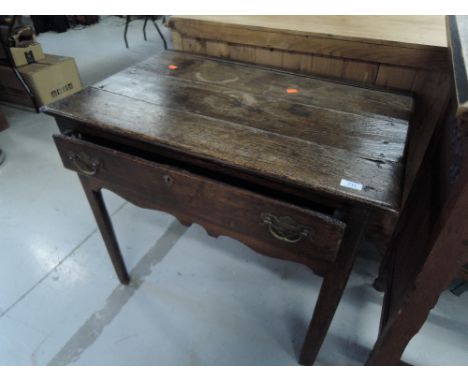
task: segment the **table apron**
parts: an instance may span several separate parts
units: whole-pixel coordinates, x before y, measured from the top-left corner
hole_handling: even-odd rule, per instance
[[[318,271],[335,260],[346,225],[341,221],[325,214],[298,206],[231,185],[172,166],[158,163],[77,138],[63,135],[55,135],[54,139],[65,167],[92,179],[95,186],[109,189],[139,206],[163,211],[171,214],[186,224],[197,223],[203,226],[213,236],[225,235],[237,239],[260,253],[305,264]]]

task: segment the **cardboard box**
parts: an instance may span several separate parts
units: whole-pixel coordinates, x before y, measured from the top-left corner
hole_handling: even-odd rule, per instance
[[[46,55],[46,58],[38,63],[20,67],[19,70],[27,84],[28,84],[35,95],[38,101],[41,105],[45,105],[73,94],[82,89],[82,84],[77,67],[73,58],[50,55]]]
[[[35,96],[40,106],[62,99],[77,92],[82,89],[82,85],[76,64],[74,58],[50,55],[45,55],[45,59],[33,64],[22,66],[18,68],[24,80],[28,85]],[[29,98],[11,68],[4,66],[0,68],[0,99],[10,102],[31,106],[31,102]]]
[[[25,47],[11,47],[10,52],[15,66],[19,67],[37,62],[45,59],[45,56],[42,50],[41,44],[37,42],[33,42]]]

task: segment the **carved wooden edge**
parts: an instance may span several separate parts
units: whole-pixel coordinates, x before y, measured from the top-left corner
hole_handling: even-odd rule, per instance
[[[366,365],[395,365],[399,362],[404,350],[411,339],[421,329],[431,310],[435,306],[440,295],[449,285],[468,261],[468,223],[468,188],[468,124],[466,120],[454,118],[460,115],[460,92],[453,98],[451,107],[446,119],[446,123],[430,144],[418,176],[424,176],[423,171],[430,173],[436,169],[443,176],[446,183],[441,185],[440,178],[435,178],[438,182],[431,185],[439,188],[435,193],[441,200],[434,206],[428,205],[435,211],[424,211],[433,220],[429,225],[430,231],[425,240],[429,248],[418,248],[419,254],[414,254],[423,260],[420,268],[408,269],[404,271],[411,276],[404,290],[398,290],[398,280],[394,280],[394,276],[401,267],[397,259],[403,255],[395,251],[395,241],[391,261],[393,282],[388,285],[384,300],[379,336]],[[453,22],[457,20],[450,15],[448,30],[454,68],[454,88],[458,86],[456,68],[460,63],[453,51],[456,47],[456,39],[451,38],[457,31]],[[439,142],[438,136],[446,140],[448,157],[437,156],[444,149],[443,141]],[[416,189],[413,191],[426,192],[430,190]],[[405,226],[400,224],[400,230]]]
[[[260,198],[264,199],[269,203],[282,206],[282,208],[287,210],[286,215],[290,213],[306,215],[314,221],[315,228],[304,226],[295,222],[290,216],[273,215],[264,210],[260,217],[261,221],[270,228],[277,228],[275,234],[283,235],[289,232],[281,232],[285,227],[287,231],[296,226],[302,231],[306,230],[311,234],[316,235],[317,224],[321,226],[323,224],[335,228],[337,238],[342,236],[346,225],[330,211],[326,212],[317,210],[309,206],[305,207],[291,202],[290,197],[286,200],[235,184],[205,174],[201,175],[172,163],[163,163],[127,153],[123,151],[115,152],[115,150],[86,140],[64,134],[53,136],[65,167],[83,175],[96,176],[100,181],[122,189],[128,189],[141,199],[148,199],[145,195],[121,181],[116,184],[110,171],[104,171],[102,175],[98,172],[100,167],[106,168],[106,162],[118,161],[117,169],[125,163],[142,167],[144,171],[163,173],[162,184],[170,187],[175,179],[184,182],[203,181],[218,189],[230,190],[233,194],[243,198]],[[336,247],[326,260],[333,261],[340,243],[337,242]],[[277,219],[279,224],[277,227],[271,227],[269,219]],[[76,158],[81,158],[78,165],[76,162]],[[284,225],[284,219],[288,220],[288,224]],[[173,208],[165,212],[172,213]],[[300,235],[299,240],[306,236]],[[269,217],[267,222],[265,216]]]
[[[461,228],[459,223],[468,221],[468,184],[464,187],[463,192],[451,210],[450,215],[431,250],[421,271],[417,274],[413,286],[407,293],[399,308],[398,313],[392,316],[384,325],[366,364],[371,365],[397,365],[408,343],[421,328],[426,320],[431,310],[436,304],[441,292],[447,288],[460,269],[468,260],[468,240],[468,224]]]
[[[335,263],[329,261],[309,258],[296,255],[294,249],[289,253],[288,258],[274,255],[265,250],[263,245],[254,241],[248,236],[222,227],[208,220],[198,216],[196,217],[181,213],[176,213],[172,212],[166,212],[175,217],[182,225],[189,226],[193,224],[198,224],[204,228],[208,235],[216,238],[220,236],[230,237],[236,239],[255,251],[263,255],[296,262],[304,265],[310,268],[313,272],[322,277],[336,267]],[[149,198],[143,198],[139,195],[132,192],[131,190],[116,186],[115,184],[86,176],[88,187],[95,191],[99,191],[102,189],[106,189],[114,193],[127,200],[136,206],[142,208],[162,211],[161,206],[157,205]]]
[[[330,325],[346,285],[359,248],[360,243],[365,231],[370,214],[368,210],[353,207],[343,216],[346,227],[336,260],[333,264],[323,261],[300,258],[295,258],[291,252],[291,258],[277,257],[283,260],[290,260],[302,263],[324,278],[320,293],[319,301],[316,305],[309,329],[307,338],[304,344],[300,363],[305,364],[313,364]],[[132,193],[131,189],[126,189],[90,176],[79,175],[87,194],[94,193],[100,195],[101,189],[109,189],[139,207],[151,209],[159,209],[150,198],[143,197]],[[224,235],[235,238],[261,254],[268,256],[276,257],[254,243],[243,236],[218,226],[204,219],[190,217],[182,213],[172,214],[179,220],[186,224],[197,223],[204,227],[209,234],[216,237],[220,235]],[[122,282],[127,283],[129,279],[125,279],[126,270],[123,261],[118,261],[121,256],[116,243],[114,243],[117,247],[110,251],[111,258]],[[109,219],[109,224],[104,226],[104,230],[100,227],[104,240],[108,239],[107,235],[110,231],[113,237],[112,225]],[[93,208],[97,220],[100,226],[99,215]],[[105,245],[109,248],[108,241]]]

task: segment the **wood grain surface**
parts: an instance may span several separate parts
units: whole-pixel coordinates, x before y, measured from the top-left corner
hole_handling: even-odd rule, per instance
[[[106,80],[46,109],[48,113],[90,124],[110,134],[116,134],[189,153],[234,168],[290,184],[297,184],[319,194],[329,195],[393,211],[399,210],[404,153],[409,116],[413,106],[410,96],[361,88],[250,66],[236,64],[174,52],[166,52]],[[340,186],[342,179],[362,184],[362,191]],[[168,65],[175,65],[178,69],[170,70]],[[289,94],[288,89],[298,91]]]
[[[209,233],[215,236],[226,234],[243,242],[261,253],[302,263],[314,267],[317,261],[329,262],[328,266],[335,260],[345,228],[345,224],[327,215],[305,209],[236,187],[219,182],[172,166],[159,164],[72,137],[55,134],[54,139],[65,167],[80,173],[80,169],[70,157],[70,152],[79,155],[82,161],[95,161],[100,163],[92,178],[103,183],[137,205],[149,207],[146,203],[151,203],[151,208],[170,213],[185,222],[198,223],[209,229]],[[286,242],[272,235],[264,220],[266,215],[277,217],[287,216],[307,231],[307,235],[299,238],[296,242]]]
[[[453,67],[451,104],[443,125],[438,127],[429,145],[406,204],[402,211],[389,252],[390,270],[382,311],[381,326],[379,336],[367,363],[371,365],[397,365],[408,343],[422,327],[440,295],[461,272],[468,261],[467,241],[468,233],[468,123],[460,103],[460,94],[454,89],[465,88],[466,75],[459,76],[466,70],[466,63],[463,59],[463,50],[468,50],[468,39],[460,34],[467,22],[468,17],[450,16],[447,24],[451,58]]]
[[[403,200],[405,200],[421,162],[428,143],[437,124],[442,123],[450,95],[450,68],[444,17],[440,16],[223,16],[173,16],[168,24],[172,29],[174,49],[205,55],[269,66],[366,85],[373,84],[386,88],[408,90],[415,94],[415,114],[409,139],[405,175]]]
[[[167,24],[180,35],[176,37],[175,48],[180,49],[177,44],[182,39],[189,37],[196,40],[187,43],[205,45],[205,40],[222,41],[236,45],[258,47],[311,54],[387,64],[443,70],[447,67],[445,24],[443,16],[268,16],[172,16]],[[194,51],[193,48],[184,47],[184,50]]]
[[[117,74],[68,98],[46,107],[44,111],[55,116],[62,134],[54,137],[65,166],[78,173],[121,283],[128,283],[128,274],[101,195],[103,187],[142,207],[170,212],[184,224],[199,223],[213,236],[224,235],[241,241],[260,253],[307,265],[324,278],[300,360],[304,364],[313,364],[339,303],[370,216],[374,213],[387,212],[397,216],[400,207],[408,125],[413,109],[413,98],[405,93],[359,87],[256,66],[223,61],[177,52],[166,52]],[[342,66],[349,76],[374,81],[377,74],[374,66],[345,61]]]
[[[180,19],[209,22],[235,26],[239,25],[255,30],[281,30],[285,32],[300,34],[319,35],[330,38],[337,38],[362,41],[410,47],[427,48],[447,47],[447,40],[445,36],[445,23],[444,16],[392,16],[388,15],[382,16],[360,16],[356,15],[330,16],[295,15],[283,16],[266,16],[260,15],[250,16],[246,15],[238,16],[231,15],[227,16],[184,16],[172,16],[171,19],[176,20]]]

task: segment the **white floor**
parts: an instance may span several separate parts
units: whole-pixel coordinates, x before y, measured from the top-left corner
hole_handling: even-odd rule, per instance
[[[236,241],[226,238],[213,239],[199,226],[183,227],[169,215],[137,208],[111,193],[104,193],[133,282],[129,287],[119,286],[76,175],[63,168],[51,137],[58,131],[53,118],[0,105],[12,127],[0,134],[0,145],[8,157],[0,170],[0,365],[296,365],[303,337],[317,297],[321,279],[303,266],[261,256]],[[123,41],[123,19],[108,16],[98,24],[82,30],[71,30],[63,34],[48,33],[38,36],[46,53],[61,54],[75,57],[84,82],[92,83],[160,51],[162,44],[152,25],[148,25],[149,42],[142,41],[141,21],[132,21],[129,31],[130,49],[126,50]],[[358,365],[364,363],[376,338],[382,297],[371,285],[378,268],[377,256],[369,245],[365,244],[317,362],[322,365]],[[405,362],[421,365],[468,365],[468,292],[458,298],[446,291],[419,335],[413,340],[404,355]]]

